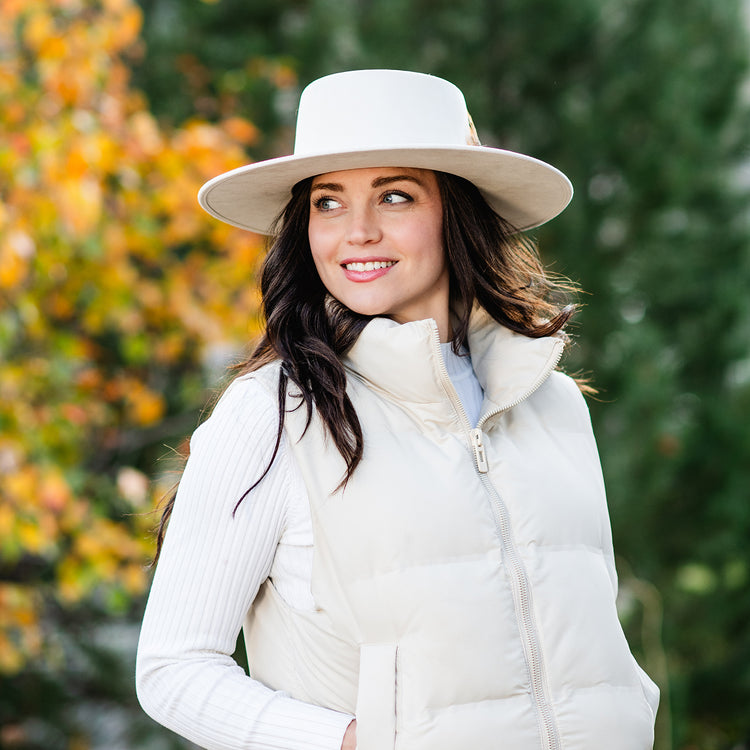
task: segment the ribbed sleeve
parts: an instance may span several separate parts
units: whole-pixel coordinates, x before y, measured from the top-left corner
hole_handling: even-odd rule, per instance
[[[252,379],[240,378],[228,388],[209,419],[192,435],[190,456],[183,475],[145,613],[138,650],[136,677],[138,697],[145,711],[162,724],[208,750],[338,750],[351,716],[297,701],[250,678],[231,658],[244,617],[272,566],[277,546],[285,527],[289,505],[299,508],[299,488],[292,480],[296,473],[284,443],[268,475],[232,514],[237,501],[262,473],[271,456],[277,429],[277,403]]]

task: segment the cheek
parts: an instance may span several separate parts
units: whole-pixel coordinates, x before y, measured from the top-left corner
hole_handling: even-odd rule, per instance
[[[335,270],[338,270],[338,266],[334,266],[336,251],[336,244],[326,237],[326,233],[318,231],[312,225],[308,232],[308,236],[312,260],[317,272],[318,277],[328,292],[336,296],[335,289],[337,282]]]
[[[326,254],[325,252],[326,244],[323,240],[321,232],[317,230],[311,225],[308,232],[308,236],[309,244],[313,261],[319,273],[320,273],[325,260]]]
[[[311,219],[308,228],[308,239],[312,254],[316,264],[322,263],[328,261],[335,255],[336,247],[336,241],[333,233]]]
[[[442,226],[436,226],[432,223],[425,223],[415,234],[413,238],[415,244],[412,246],[421,248],[420,254],[422,263],[430,268],[434,269],[436,274],[440,274],[447,265],[447,256],[443,246]]]

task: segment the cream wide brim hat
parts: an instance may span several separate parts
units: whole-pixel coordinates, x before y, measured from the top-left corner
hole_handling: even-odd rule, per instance
[[[480,145],[461,90],[446,80],[426,74],[394,70],[357,70],[330,75],[314,81],[303,90],[299,103],[294,154],[244,166],[217,176],[202,186],[198,198],[200,205],[210,214],[226,223],[262,234],[270,234],[275,221],[291,197],[291,188],[303,179],[325,173],[367,167],[414,167],[451,173],[469,180],[479,189],[491,207],[518,231],[534,228],[557,216],[572,199],[573,187],[565,175],[547,163],[524,154]]]

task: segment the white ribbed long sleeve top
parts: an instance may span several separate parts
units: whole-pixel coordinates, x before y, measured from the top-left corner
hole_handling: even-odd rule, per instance
[[[269,576],[280,594],[294,607],[308,609],[314,606],[310,585],[312,569],[313,537],[308,498],[300,473],[283,438],[276,459],[261,484],[234,510],[238,500],[264,471],[271,457],[278,424],[278,405],[253,379],[239,378],[230,385],[207,420],[191,437],[191,453],[182,478],[144,616],[138,650],[136,682],[140,704],[154,719],[200,746],[212,750],[338,750],[352,716],[295,700],[248,677],[232,658],[240,628],[261,584]],[[473,425],[477,422],[483,394],[467,356],[455,356],[447,344],[442,346],[446,367]]]

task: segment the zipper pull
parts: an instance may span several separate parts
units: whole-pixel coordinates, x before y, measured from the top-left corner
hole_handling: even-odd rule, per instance
[[[472,429],[470,432],[471,441],[474,452],[477,468],[480,473],[487,473],[489,468],[487,463],[485,449],[482,440],[482,431],[479,429]]]

